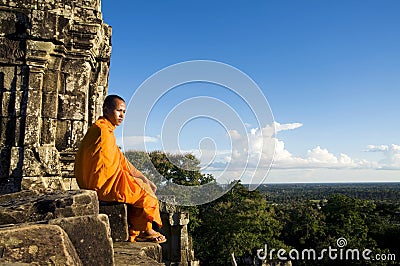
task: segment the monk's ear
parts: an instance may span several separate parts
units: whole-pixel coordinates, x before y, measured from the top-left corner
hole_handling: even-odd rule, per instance
[[[109,114],[110,110],[106,105],[104,108],[103,106],[103,115],[105,115]]]

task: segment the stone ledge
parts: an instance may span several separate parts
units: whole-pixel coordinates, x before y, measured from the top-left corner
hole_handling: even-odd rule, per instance
[[[48,220],[59,218],[70,217],[85,215],[96,215],[99,213],[99,209],[96,191],[84,190],[77,190],[75,191],[63,191],[40,194],[30,191],[24,191],[3,195],[0,196],[0,224],[15,224]]]
[[[114,242],[114,259],[115,265],[121,266],[136,265],[149,266],[166,265],[160,261],[162,261],[162,254],[161,245],[154,243],[141,243],[119,242]]]

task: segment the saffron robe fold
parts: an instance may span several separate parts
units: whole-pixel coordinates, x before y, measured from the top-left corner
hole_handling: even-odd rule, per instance
[[[158,200],[148,184],[145,184],[142,180],[137,178],[143,174],[133,166],[127,159],[117,145],[114,131],[116,127],[108,120],[104,117],[100,117],[89,129],[82,141],[76,155],[74,170],[76,179],[80,188],[85,189],[96,190],[99,200],[111,202],[122,202],[132,205],[127,209],[135,210],[133,214],[132,210],[129,215],[130,224],[133,224],[135,230],[145,230],[147,222],[155,222],[161,227],[161,221],[159,209]]]

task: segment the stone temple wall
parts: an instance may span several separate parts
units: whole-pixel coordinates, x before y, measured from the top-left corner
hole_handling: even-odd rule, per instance
[[[74,156],[80,141],[90,124],[94,122],[101,113],[101,106],[108,89],[108,78],[111,50],[111,27],[105,24],[102,19],[100,0],[0,0],[0,172],[0,194],[19,191],[26,180],[40,180],[50,186],[51,180],[59,180],[72,177]]]

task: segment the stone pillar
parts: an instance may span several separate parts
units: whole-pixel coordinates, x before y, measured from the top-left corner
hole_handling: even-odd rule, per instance
[[[0,194],[18,191],[24,186],[32,186],[43,183],[45,187],[64,188],[63,178],[72,178],[74,155],[85,132],[101,113],[101,105],[108,89],[108,78],[111,49],[111,28],[103,22],[99,0],[73,0],[57,1],[35,0],[0,0],[0,165]]]
[[[184,266],[199,266],[199,261],[195,259],[193,247],[191,238],[188,233],[189,213],[181,210],[180,206],[175,205],[173,197],[162,197],[163,201],[159,201],[160,205],[161,218],[163,225],[160,229],[160,232],[165,235],[168,240],[166,243],[162,243],[163,260],[166,264],[171,266],[175,265]]]

